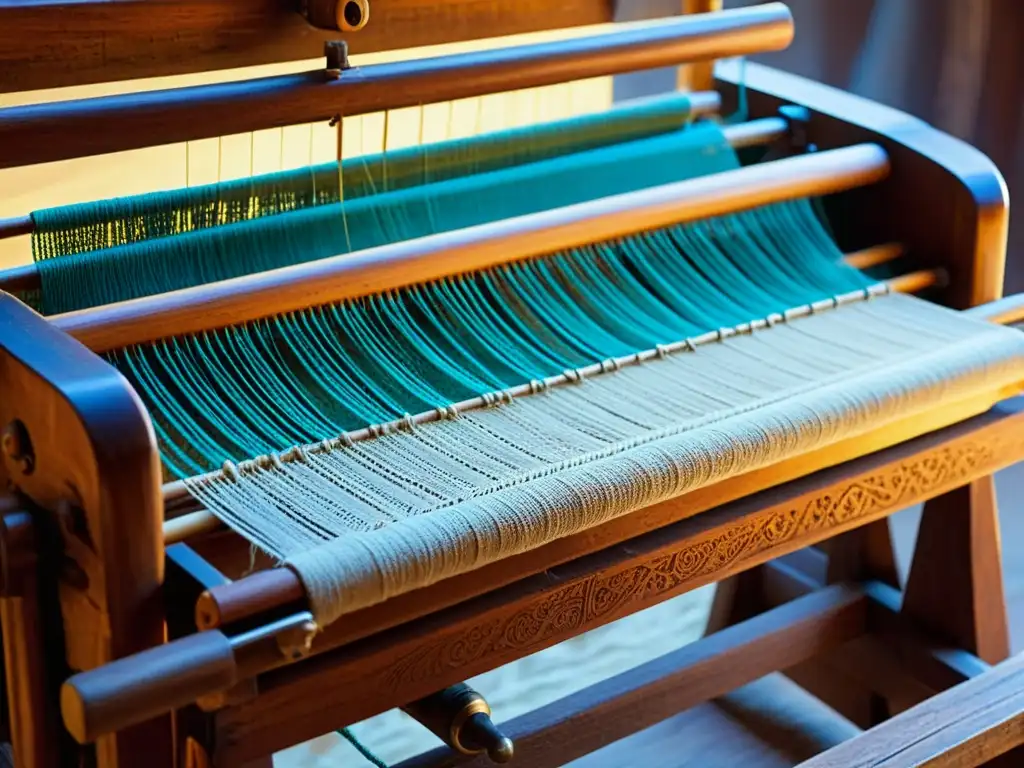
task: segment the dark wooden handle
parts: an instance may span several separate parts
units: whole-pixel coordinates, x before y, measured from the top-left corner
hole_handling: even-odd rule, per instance
[[[228,638],[220,631],[207,631],[184,638],[73,676],[63,684],[61,694],[61,709],[67,729],[80,744],[91,743],[99,737],[143,722],[188,704],[203,696],[231,687],[235,683],[237,670],[234,654]]]

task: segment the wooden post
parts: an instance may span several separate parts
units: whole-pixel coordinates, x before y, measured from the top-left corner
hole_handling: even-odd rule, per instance
[[[705,62],[698,62],[680,67],[678,84],[681,89],[691,91],[714,90],[714,60]],[[682,0],[682,11],[683,15],[721,11],[723,7],[723,0]]]
[[[930,501],[924,507],[902,609],[903,614],[944,641],[969,651],[990,664],[997,664],[1009,656],[1010,645],[1001,564],[1001,554],[994,480],[990,474]]]
[[[887,519],[882,519],[776,561],[743,573],[718,585],[706,633],[712,633],[746,620],[795,596],[780,593],[776,573],[781,569],[793,580],[805,583],[808,590],[848,581],[876,580],[898,588],[895,560]],[[842,649],[807,661],[787,671],[789,677],[861,728],[868,728],[890,715],[885,700],[859,683],[853,671],[844,669]]]

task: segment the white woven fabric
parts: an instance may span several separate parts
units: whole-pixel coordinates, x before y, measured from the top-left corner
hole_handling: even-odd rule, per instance
[[[188,483],[190,492],[221,519],[296,571],[307,589],[317,621],[325,626],[344,614],[538,546],[711,483],[796,456],[972,394],[1024,381],[1024,335],[907,296],[893,295],[853,303],[602,374],[495,406],[275,465]]]

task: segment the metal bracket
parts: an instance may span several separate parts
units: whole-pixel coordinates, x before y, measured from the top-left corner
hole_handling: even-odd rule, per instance
[[[779,116],[786,121],[789,131],[789,139],[790,147],[795,153],[808,152],[815,152],[818,147],[808,141],[808,127],[811,117],[810,110],[802,105],[788,104],[779,108]]]

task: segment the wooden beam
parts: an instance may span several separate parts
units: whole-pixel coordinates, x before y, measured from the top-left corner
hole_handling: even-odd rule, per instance
[[[828,194],[878,182],[890,173],[888,155],[877,145],[866,144],[775,161],[474,226],[162,294],[51,317],[52,323],[97,353],[173,335],[193,333],[394,289],[451,275],[475,271],[663,227],[804,197]]]
[[[874,728],[801,764],[800,768],[892,768],[927,765],[931,768],[982,765],[1024,744],[1024,656],[1018,656],[972,680],[938,695]]]
[[[314,29],[296,12],[293,0],[21,0],[0,0],[0,93],[185,74],[319,58],[325,41],[342,38],[340,32]],[[353,54],[400,49],[612,22],[613,0],[564,0],[558,3],[529,0],[513,2],[480,2],[476,0],[445,0],[444,5],[424,0],[371,0],[371,21],[358,33],[344,35]]]
[[[535,768],[556,768],[695,706],[860,636],[866,625],[866,596],[858,587],[839,585],[808,595],[598,683],[502,724],[500,729],[515,742],[515,761]],[[395,768],[424,768],[438,765],[451,751],[443,748],[406,761]],[[486,757],[467,760],[468,767],[483,768],[489,763]]]
[[[668,19],[654,24],[619,25],[610,31],[575,38],[344,69],[332,78],[325,66],[303,73],[0,109],[0,168],[16,167],[307,123],[327,122],[340,115],[351,116],[555,84],[712,58],[786,48],[793,36],[793,19],[784,5],[779,3],[727,12],[712,17]]]

